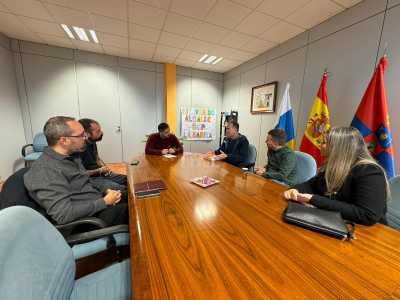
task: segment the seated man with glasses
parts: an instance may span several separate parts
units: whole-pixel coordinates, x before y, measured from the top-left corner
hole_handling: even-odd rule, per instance
[[[46,123],[43,130],[49,146],[45,148],[41,157],[33,163],[31,168],[24,176],[24,183],[31,197],[38,203],[57,224],[64,224],[84,217],[95,216],[105,221],[109,225],[128,224],[128,210],[127,203],[121,203],[121,191],[108,189],[104,194],[93,186],[81,162],[80,154],[85,148],[87,136],[81,124],[73,118],[58,116],[49,119]]]

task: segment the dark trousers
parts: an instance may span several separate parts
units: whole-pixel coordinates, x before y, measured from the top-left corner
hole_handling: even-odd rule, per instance
[[[100,218],[101,219],[109,226],[125,224],[128,224],[129,222],[128,204],[126,202],[122,202],[122,199],[121,202],[115,205],[111,205],[107,207],[107,208],[95,214],[94,217]]]
[[[107,189],[118,190],[120,190],[122,195],[121,202],[127,202],[127,196],[128,198],[127,189],[127,176],[114,173],[109,174],[111,175],[105,176],[103,175],[90,177],[90,180],[93,186],[98,190],[103,193],[105,193]]]

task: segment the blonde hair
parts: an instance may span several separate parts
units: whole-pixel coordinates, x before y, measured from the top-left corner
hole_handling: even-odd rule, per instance
[[[349,174],[353,167],[360,165],[365,165],[369,164],[374,165],[380,169],[384,175],[386,184],[386,198],[388,198],[390,192],[385,170],[374,160],[369,151],[360,132],[355,127],[334,127],[327,133],[326,140],[326,152],[325,154],[327,158],[325,164],[321,169],[321,171],[325,171],[325,178],[328,193],[331,194],[338,192],[342,186],[346,178]]]

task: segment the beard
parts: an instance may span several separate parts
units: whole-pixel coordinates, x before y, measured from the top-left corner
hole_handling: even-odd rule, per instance
[[[103,134],[102,134],[96,139],[91,139],[92,142],[100,142],[102,140],[103,136]]]

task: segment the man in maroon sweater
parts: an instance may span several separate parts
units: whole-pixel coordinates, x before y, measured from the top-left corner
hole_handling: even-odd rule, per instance
[[[158,133],[154,133],[150,135],[147,141],[145,151],[146,154],[160,155],[171,154],[179,154],[183,153],[183,148],[176,136],[170,132],[169,124],[165,123],[160,123],[158,126]]]

